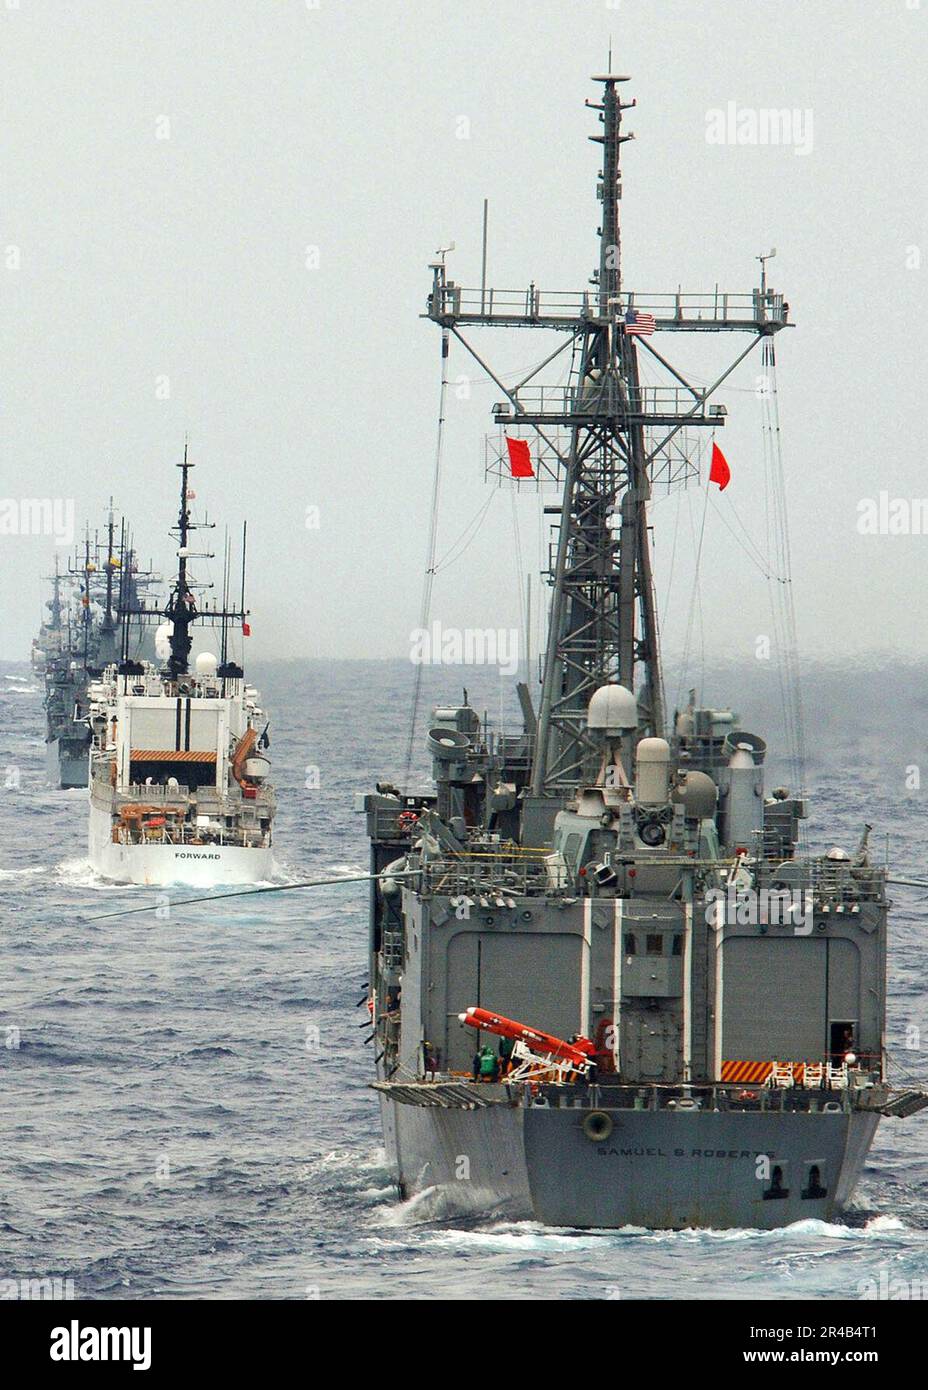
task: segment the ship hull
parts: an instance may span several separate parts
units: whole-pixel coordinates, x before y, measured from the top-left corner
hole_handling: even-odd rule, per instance
[[[85,788],[88,784],[89,754],[86,744],[79,747],[70,746],[66,741],[56,738],[46,740],[46,773],[48,782],[54,787],[61,789]]]
[[[403,1197],[432,1190],[449,1210],[485,1212],[560,1227],[612,1229],[630,1226],[654,1229],[772,1229],[805,1219],[832,1220],[851,1199],[880,1118],[875,1112],[656,1112],[606,1109],[614,1125],[608,1140],[593,1143],[583,1132],[582,1119],[590,1110],[492,1105],[476,1111],[399,1104],[386,1097],[382,1101],[386,1145]],[[781,1168],[786,1196],[765,1197],[772,1166]],[[809,1168],[817,1165],[825,1195],[809,1185]],[[758,1163],[758,1156],[767,1156],[769,1167]]]
[[[521,1110],[495,1105],[476,1111],[427,1109],[400,1104],[381,1098],[382,1123],[387,1157],[396,1174],[401,1197],[408,1198],[431,1191],[443,1208],[455,1212],[529,1219],[533,1214],[524,1149]]]
[[[251,848],[222,845],[116,844],[111,839],[111,822],[109,814],[92,804],[90,811],[89,856],[93,868],[106,880],[143,886],[165,886],[178,883],[199,887],[253,884],[269,880],[273,872],[273,853],[271,847]]]

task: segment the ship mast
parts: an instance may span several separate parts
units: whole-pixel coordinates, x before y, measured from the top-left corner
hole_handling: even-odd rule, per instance
[[[113,506],[113,500],[111,496],[109,503],[107,526],[107,555],[105,567],[106,583],[105,614],[101,630],[104,635],[111,635],[115,629],[115,623],[113,601],[113,577],[115,566],[113,549],[115,528]]]
[[[589,137],[604,149],[598,192],[603,204],[595,317],[585,326],[579,358],[577,408],[565,422],[570,429],[570,446],[552,585],[554,589],[545,660],[532,781],[533,795],[543,795],[551,784],[566,790],[590,773],[591,749],[586,730],[586,710],[593,692],[610,680],[636,689],[636,668],[640,669],[639,699],[642,732],[661,734],[663,727],[663,703],[646,508],[650,496],[635,340],[624,331],[621,264],[621,146],[633,136],[621,133],[622,113],[636,103],[622,103],[617,85],[629,79],[611,75],[594,79],[605,84],[602,104],[586,103],[600,113],[603,133]]]
[[[90,578],[92,571],[89,528],[89,523],[85,528],[85,551],[83,569],[83,583],[81,603],[82,607],[83,659],[83,666],[86,672],[89,662],[89,642],[92,620]]]
[[[188,673],[190,652],[192,645],[190,628],[197,615],[196,601],[189,587],[187,575],[188,543],[189,532],[194,528],[190,517],[189,500],[189,472],[193,466],[188,460],[188,449],[185,441],[183,462],[177,465],[181,471],[180,505],[176,532],[178,539],[178,565],[177,574],[163,615],[173,624],[169,637],[170,655],[167,665],[168,676],[171,680]]]
[[[171,532],[177,537],[177,570],[166,605],[163,610],[148,608],[144,603],[129,602],[119,611],[125,619],[135,616],[146,622],[165,618],[171,624],[168,639],[170,653],[165,668],[166,679],[173,681],[188,674],[192,638],[190,629],[195,621],[224,625],[230,620],[245,624],[248,614],[245,604],[244,536],[241,605],[239,609],[208,605],[199,608],[193,593],[194,582],[188,571],[188,559],[193,558],[212,559],[211,553],[192,556],[188,544],[192,530],[213,529],[213,524],[206,521],[195,523],[191,520],[189,474],[194,465],[189,462],[186,441],[183,460],[177,467],[181,470],[181,478],[178,520]],[[225,662],[217,672],[222,677],[242,677],[241,667]],[[124,643],[122,668],[127,675],[131,666],[127,654],[127,642]]]
[[[493,411],[503,429],[535,430],[536,452],[544,450],[563,486],[554,563],[549,576],[552,594],[530,788],[534,797],[568,797],[595,772],[600,752],[585,724],[590,697],[604,683],[619,682],[637,694],[640,734],[663,734],[664,711],[647,508],[655,479],[670,481],[679,473],[679,460],[687,448],[685,429],[724,426],[725,408],[708,401],[755,345],[788,324],[788,305],[765,284],[749,293],[635,295],[624,286],[621,261],[621,148],[632,136],[622,132],[622,114],[636,103],[621,101],[619,88],[628,78],[610,73],[593,79],[603,85],[602,101],[586,105],[599,113],[602,132],[589,138],[601,144],[599,262],[590,291],[573,294],[543,292],[532,283],[528,291],[463,288],[448,278],[443,260],[435,262],[427,315],[455,336],[506,397]],[[509,388],[461,332],[469,326],[548,329],[566,335],[562,344],[515,387]],[[749,334],[749,343],[708,388],[694,385],[651,344],[651,334],[666,331],[716,332],[730,330]],[[565,388],[539,383],[539,374],[564,351],[572,352],[571,383]],[[658,366],[666,385],[641,387],[638,353],[643,349]]]
[[[62,613],[60,590],[62,579],[59,569],[59,563],[57,553],[55,559],[55,572],[53,576],[49,576],[53,587],[53,595],[50,606],[51,620],[50,626],[55,629],[60,629]]]

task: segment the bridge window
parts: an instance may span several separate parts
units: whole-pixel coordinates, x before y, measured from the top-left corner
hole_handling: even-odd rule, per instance
[[[646,954],[654,956],[658,956],[663,954],[663,936],[660,934],[648,934],[646,937]]]

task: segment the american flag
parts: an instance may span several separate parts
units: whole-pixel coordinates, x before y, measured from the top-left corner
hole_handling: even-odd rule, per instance
[[[655,316],[652,314],[629,308],[625,316],[624,325],[624,330],[627,335],[649,336],[654,333],[656,326]]]

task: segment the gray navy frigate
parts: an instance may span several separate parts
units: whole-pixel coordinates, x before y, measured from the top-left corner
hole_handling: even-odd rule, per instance
[[[552,550],[550,616],[538,705],[522,685],[523,731],[493,734],[466,701],[434,709],[428,738],[435,788],[423,793],[384,782],[362,800],[371,844],[370,1008],[385,1145],[402,1197],[433,1190],[455,1208],[494,1211],[563,1227],[776,1227],[808,1217],[828,1219],[848,1204],[882,1115],[906,1116],[928,1104],[928,1096],[887,1084],[885,1043],[887,923],[886,869],[870,863],[865,834],[857,852],[805,853],[801,788],[764,791],[765,742],[728,709],[690,703],[665,718],[650,552],[648,505],[657,472],[669,466],[668,441],[724,425],[725,410],[710,397],[754,348],[771,365],[774,339],[789,323],[788,304],[765,281],[748,294],[634,295],[621,279],[619,214],[622,123],[621,76],[606,75],[597,109],[602,128],[600,263],[590,291],[572,294],[461,288],[436,260],[426,315],[451,339],[468,349],[501,389],[494,417],[507,433],[526,432],[554,463],[562,491]],[[539,385],[537,375],[508,389],[469,344],[470,329],[546,329],[560,336],[573,361],[568,386]],[[711,388],[696,387],[649,340],[675,334],[735,334],[738,355]],[[669,370],[670,385],[642,386],[641,349]]]
[[[46,725],[46,777],[51,785],[64,790],[87,787],[91,733],[88,721],[87,691],[90,680],[118,656],[126,640],[136,660],[153,653],[152,639],[146,629],[129,630],[123,610],[136,605],[139,596],[159,580],[151,570],[141,571],[123,521],[118,540],[113,512],[110,506],[105,540],[91,539],[89,530],[64,574],[56,563],[51,598],[47,603],[48,616],[32,646],[32,669],[44,678]]]

